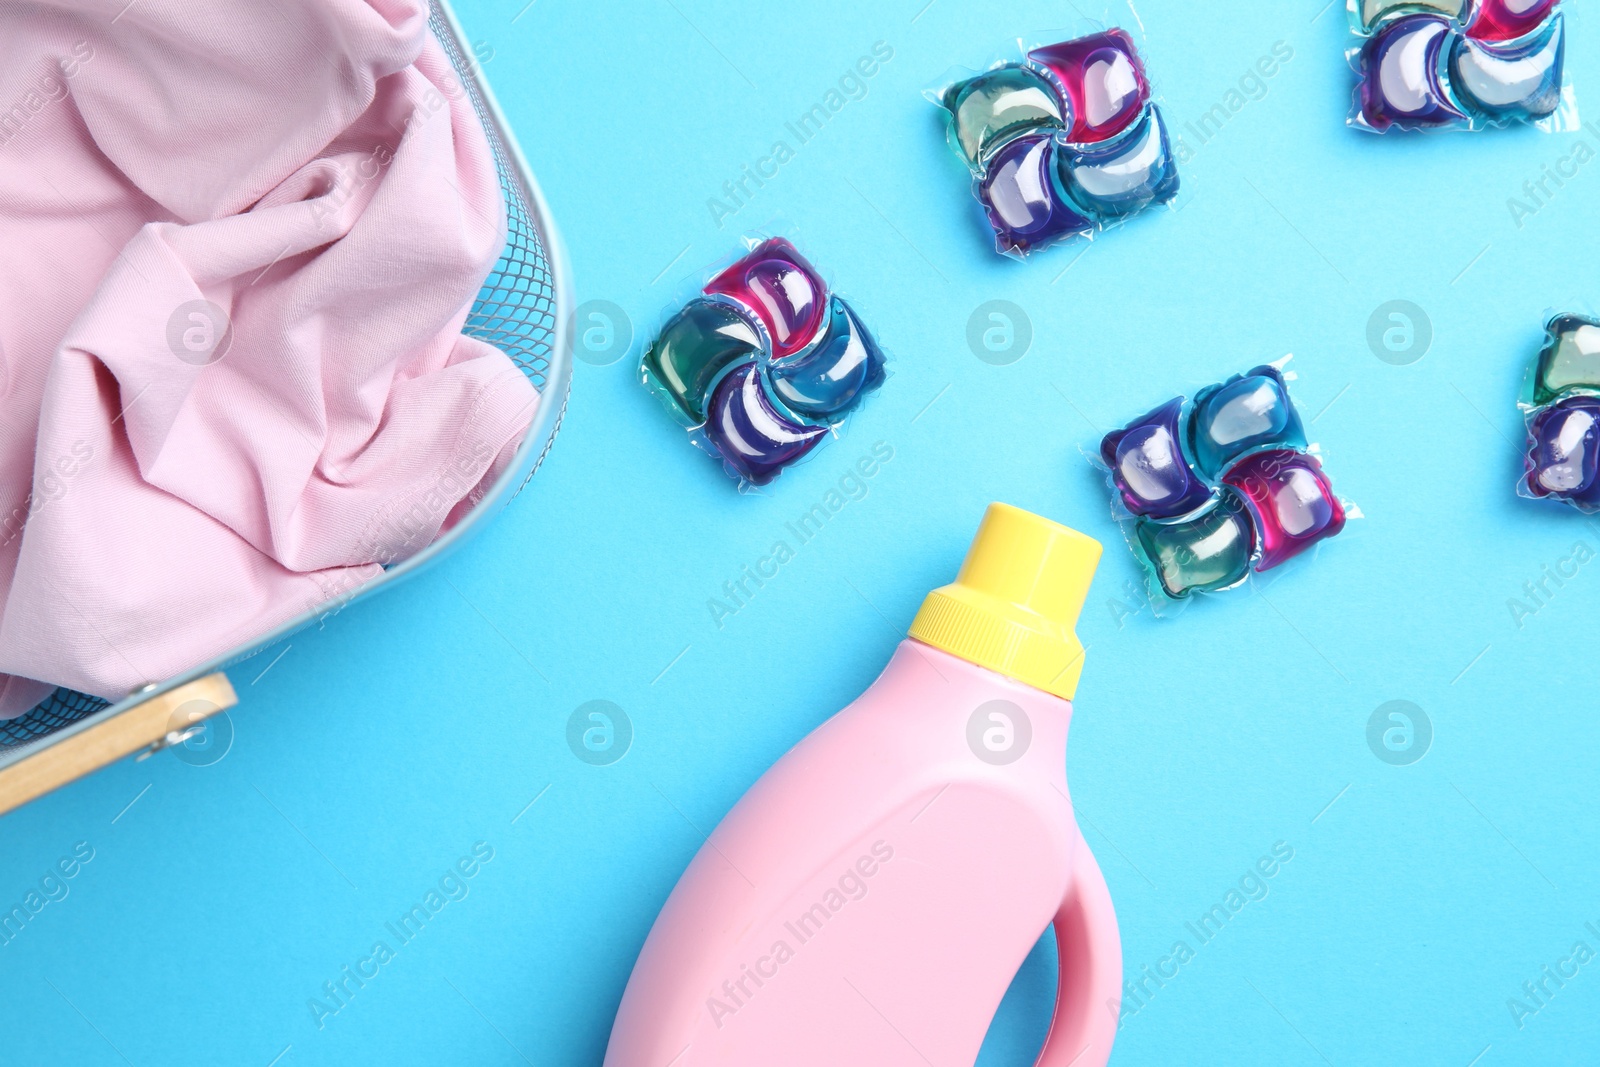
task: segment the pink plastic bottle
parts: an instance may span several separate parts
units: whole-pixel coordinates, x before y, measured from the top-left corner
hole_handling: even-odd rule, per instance
[[[1108,890],[1075,821],[1066,786],[1064,750],[1083,650],[1072,630],[1102,550],[1096,540],[1006,504],[989,507],[955,583],[931,593],[884,672],[860,698],[815,730],[760,778],[709,837],[673,891],[648,936],[622,999],[605,1058],[606,1067],[954,1067],[973,1064],[998,1004],[1022,961],[1048,924],[1055,923],[1061,979],[1054,1018],[1038,1063],[1043,1067],[1099,1067],[1107,1062],[1115,1033],[1121,973],[1120,939]]]

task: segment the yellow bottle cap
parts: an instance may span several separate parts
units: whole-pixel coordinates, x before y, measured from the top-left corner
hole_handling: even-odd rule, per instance
[[[929,593],[910,628],[911,637],[956,656],[1062,698],[1071,700],[1081,673],[1084,649],[1073,630],[1103,549],[1097,541],[1069,528],[1008,504],[990,504],[954,583]]]

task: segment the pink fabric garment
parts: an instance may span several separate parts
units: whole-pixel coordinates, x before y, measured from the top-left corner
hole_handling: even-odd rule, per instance
[[[539,401],[523,373],[498,349],[459,334],[466,312],[504,244],[504,215],[491,155],[470,103],[426,27],[426,5],[412,0],[215,0],[199,6],[179,0],[11,2],[0,5],[0,717],[23,713],[58,684],[112,699],[193,666],[353,588],[430,542],[470,507],[511,457]]]

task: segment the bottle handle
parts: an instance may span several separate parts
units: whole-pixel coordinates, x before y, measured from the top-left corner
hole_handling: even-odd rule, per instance
[[[1057,998],[1053,1019],[1035,1067],[1104,1067],[1109,1058],[1118,1023],[1122,977],[1120,937],[1111,899],[1102,872],[1079,830],[1072,873],[1064,898],[1053,921],[1056,936],[1059,972]]]

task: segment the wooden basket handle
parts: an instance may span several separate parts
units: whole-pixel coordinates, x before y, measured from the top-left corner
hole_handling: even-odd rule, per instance
[[[87,775],[139,750],[153,751],[181,741],[193,724],[236,705],[238,699],[226,675],[219,671],[158,694],[107,719],[50,745],[0,770],[0,816],[71,781]]]

